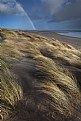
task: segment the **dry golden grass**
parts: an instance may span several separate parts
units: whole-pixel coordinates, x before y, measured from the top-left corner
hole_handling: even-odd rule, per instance
[[[18,83],[16,82],[15,81],[13,76],[9,70],[5,62],[0,59],[0,65],[1,63],[0,69],[0,73],[1,87],[1,94],[0,92],[1,98],[1,103],[0,104],[2,109],[5,109],[3,110],[1,116],[4,112],[5,114],[4,118],[6,116],[8,112],[10,112],[13,108],[14,110],[14,106],[22,97],[22,90]]]
[[[15,31],[3,29],[0,29],[0,34],[4,39],[4,40],[0,45],[0,69],[1,91],[1,103],[2,113],[0,117],[6,121],[60,121],[81,121],[81,67],[81,51],[77,50],[73,47],[69,45],[64,43],[64,44],[61,43],[57,40],[53,40],[49,41],[45,38],[31,34],[27,32],[23,31]]]

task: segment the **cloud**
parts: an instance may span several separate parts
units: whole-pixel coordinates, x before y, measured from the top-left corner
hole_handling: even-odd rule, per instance
[[[50,22],[64,21],[77,19],[81,18],[81,0],[41,0],[45,5],[47,7],[47,11],[50,16]]]
[[[74,29],[81,29],[81,19],[77,19],[75,20],[71,20],[69,23],[68,27]]]
[[[17,15],[25,15],[26,14],[22,6],[14,0],[0,0],[0,14],[7,14],[12,15],[10,14]]]
[[[59,11],[64,3],[66,1],[64,0],[41,0],[45,5],[47,9],[48,12],[52,15]]]

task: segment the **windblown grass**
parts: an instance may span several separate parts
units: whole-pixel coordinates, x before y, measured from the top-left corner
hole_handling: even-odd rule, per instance
[[[14,109],[15,102],[16,104],[18,101],[19,100],[22,98],[22,90],[18,83],[14,81],[14,78],[9,70],[7,66],[7,64],[5,64],[5,62],[0,59],[0,65],[1,63],[0,68],[0,73],[1,87],[1,94],[0,92],[1,96],[1,104],[0,104],[2,109],[3,109],[2,113],[5,114],[3,113],[7,114],[6,110],[9,111],[13,109]]]
[[[31,34],[27,32],[23,31],[13,31],[4,29],[0,29],[1,36],[2,35],[5,40],[0,45],[0,69],[1,91],[1,103],[2,111],[1,118],[4,118],[5,121],[42,121],[81,121],[81,74],[80,76],[81,68],[81,51],[77,50],[73,47],[69,45],[64,43],[64,44],[61,43],[57,40],[53,40],[49,41],[45,38]]]

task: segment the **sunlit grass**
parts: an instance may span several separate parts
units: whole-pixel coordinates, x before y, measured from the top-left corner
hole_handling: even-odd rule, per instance
[[[31,34],[27,32],[21,31],[15,31],[3,29],[0,29],[0,32],[4,40],[0,45],[0,69],[1,91],[1,100],[2,114],[1,114],[4,118],[5,121],[27,121],[25,120],[34,121],[56,121],[61,120],[59,121],[72,120],[73,121],[75,116],[75,121],[81,121],[81,113],[78,109],[81,105],[81,90],[80,92],[81,86],[79,82],[80,82],[76,76],[75,71],[78,75],[78,69],[81,69],[81,51],[76,49],[70,45],[66,44],[63,44],[58,41],[53,39],[49,41],[45,38]],[[10,115],[6,116],[5,112]],[[79,80],[81,77],[79,74]]]

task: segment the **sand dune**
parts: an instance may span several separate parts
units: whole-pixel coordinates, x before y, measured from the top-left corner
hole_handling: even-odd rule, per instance
[[[49,40],[49,38],[45,36],[39,36],[39,34],[27,32],[25,31],[11,30],[5,29],[0,29],[0,34],[4,41],[0,43],[0,69],[1,91],[1,110],[0,119],[6,121],[60,121],[81,121],[81,52],[79,48],[77,49],[73,46],[67,43],[64,43],[67,41],[65,38],[69,39],[67,37],[63,37],[63,44],[62,42],[57,40],[58,36],[60,39],[60,35],[58,35],[54,34],[54,38]],[[72,39],[67,40],[69,41]]]
[[[64,42],[69,44],[77,48],[77,49],[81,49],[81,38],[75,37],[71,37],[58,34],[52,31],[37,31],[35,32],[36,31],[30,33],[38,34],[38,35],[46,37],[50,40],[53,38],[55,38],[55,40],[59,40],[59,41],[64,43]]]

